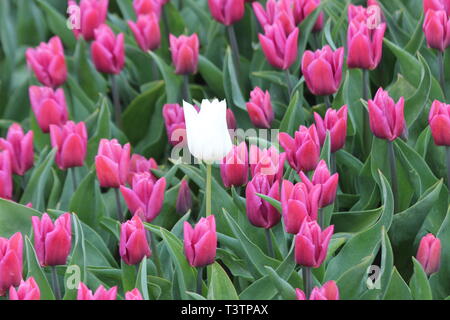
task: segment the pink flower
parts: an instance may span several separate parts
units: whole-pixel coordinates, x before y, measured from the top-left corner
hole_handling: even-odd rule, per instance
[[[429,115],[429,123],[434,141],[436,145],[441,146],[450,146],[450,106],[437,100],[435,100],[432,104]]]
[[[441,254],[441,244],[440,240],[433,235],[434,234],[429,233],[421,239],[418,250],[417,255],[417,259],[421,264],[426,274],[430,275],[439,271],[440,266]]]
[[[156,0],[133,0],[133,7],[136,14],[136,16],[155,14],[159,20],[160,17],[162,8],[162,4],[160,1]]]
[[[108,9],[109,0],[81,0],[79,8],[75,1],[68,1],[69,8],[74,7],[78,7],[80,15],[79,19],[80,24],[79,29],[73,29],[75,35],[78,39],[80,33],[86,41],[94,40],[94,30],[101,25],[105,23],[107,15]]]
[[[423,26],[423,31],[425,35],[427,42],[428,47],[439,50],[443,53],[450,44],[450,20],[447,14],[444,10],[434,11],[436,10],[428,10],[426,14]]]
[[[234,113],[233,112],[229,107],[226,111],[227,126],[229,130],[236,130],[237,128],[237,124]]]
[[[323,120],[318,113],[314,113],[315,123],[321,146],[324,144],[326,137],[327,132],[330,132],[331,152],[333,153],[344,147],[346,138],[347,130],[347,106],[345,105],[338,110],[332,109],[328,109]]]
[[[175,67],[175,73],[184,75],[185,74],[193,74],[197,72],[198,61],[199,53],[199,40],[196,32],[190,36],[181,35],[178,38],[170,34],[169,38],[170,42],[170,49],[173,63]]]
[[[181,146],[186,144],[186,128],[184,114],[182,107],[178,104],[166,104],[163,108],[163,115],[165,123],[166,130],[169,141],[173,146]]]
[[[117,286],[112,287],[111,289],[107,290],[102,286],[104,285],[100,285],[94,295],[87,287],[84,283],[80,282],[77,295],[77,300],[116,300],[117,296]]]
[[[131,291],[126,292],[125,296],[126,300],[144,300],[139,290],[139,289],[136,288]]]
[[[439,11],[437,10],[442,10],[446,11],[447,15],[450,15],[450,0],[423,0],[423,7],[425,15],[429,10],[434,10]]]
[[[5,150],[0,152],[0,198],[7,199],[11,199],[13,194],[13,182],[12,171],[11,156],[9,151]]]
[[[56,162],[59,168],[63,170],[74,167],[80,167],[84,165],[84,161],[87,153],[87,142],[88,140],[86,127],[83,121],[77,124],[69,120],[66,124],[60,127],[55,125],[50,125],[50,135],[52,147],[57,147]]]
[[[296,25],[300,24],[305,19],[320,5],[320,0],[293,0],[293,11]],[[313,28],[313,32],[322,30],[324,22],[324,15],[322,11],[319,15]]]
[[[233,146],[232,150],[228,154],[223,160],[220,166],[220,170],[223,183],[226,188],[233,186],[241,186],[247,184],[248,178],[248,153],[247,146],[244,141],[238,146]]]
[[[211,215],[206,218],[201,218],[194,228],[187,222],[184,222],[184,253],[190,265],[194,267],[202,267],[214,263],[216,255],[217,243],[216,224],[214,215]]]
[[[192,207],[192,198],[188,183],[184,178],[181,182],[180,188],[178,194],[176,202],[176,212],[179,214],[184,214],[188,212]]]
[[[331,281],[326,282],[321,288],[317,287],[314,288],[311,293],[309,300],[339,300],[339,290],[337,286],[335,281],[331,280]],[[296,289],[297,300],[306,300],[306,297],[303,291],[299,289]]]
[[[282,24],[284,31],[288,34],[292,32],[296,27],[297,23],[295,22],[294,15],[292,7],[292,0],[268,0],[266,3],[266,11],[263,7],[259,2],[253,2],[252,5],[256,17],[263,28],[267,25],[271,25],[278,21]]]
[[[149,173],[152,179],[155,181],[157,180],[155,176],[153,174],[151,170],[154,169],[158,169],[158,165],[155,160],[151,158],[147,160],[146,158],[142,156],[137,154],[133,154],[130,161],[129,166],[129,171],[127,181],[129,185],[132,185],[134,176],[137,174],[142,173]]]
[[[101,139],[97,155],[95,158],[95,162],[97,175],[101,187],[108,188],[117,188],[126,183],[129,170],[130,156],[130,147],[129,142],[122,147],[116,139],[109,140],[105,139]]]
[[[25,281],[21,280],[21,282],[17,290],[12,286],[10,287],[9,292],[9,300],[40,300],[40,289],[32,276]]]
[[[286,157],[286,153],[279,153],[277,149],[272,146],[268,149],[260,149],[255,145],[250,145],[250,153],[249,157],[250,161],[250,171],[252,178],[258,174],[262,174],[268,176],[270,183],[273,183],[275,179],[281,183],[283,175],[284,165]]]
[[[0,237],[0,296],[3,296],[10,287],[15,287],[20,285],[22,279],[23,265],[23,239],[21,233],[17,232],[9,239]]]
[[[151,257],[151,252],[146,235],[146,231],[144,225],[139,217],[136,214],[131,220],[124,222],[121,226],[120,241],[119,252],[122,259],[126,264],[131,265],[135,265],[140,263],[146,257]]]
[[[137,22],[129,21],[128,20],[128,24],[134,35],[136,41],[139,46],[142,50],[146,52],[150,50],[152,51],[157,49],[160,45],[161,37],[158,17],[154,14],[149,14],[147,15],[138,15]]]
[[[209,9],[213,18],[217,21],[227,26],[229,26],[242,19],[244,15],[245,8],[244,4],[244,0],[208,0]]]
[[[274,113],[272,107],[270,95],[269,91],[263,92],[259,87],[255,87],[255,89],[250,92],[250,101],[246,105],[249,116],[253,124],[258,128],[262,128],[269,129],[274,118]]]
[[[8,150],[11,157],[11,161],[12,169],[13,173],[19,175],[23,176],[33,165],[34,161],[34,154],[33,141],[34,133],[30,130],[26,135],[19,123],[14,123],[9,127],[6,139],[0,138],[0,150]]]
[[[98,71],[109,74],[119,74],[123,69],[125,62],[124,35],[122,32],[116,36],[112,30],[108,25],[104,24],[94,30],[95,36],[95,40],[91,46],[91,53],[94,64]]]

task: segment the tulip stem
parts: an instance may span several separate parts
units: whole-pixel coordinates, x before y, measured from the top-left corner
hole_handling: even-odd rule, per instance
[[[232,50],[234,65],[237,78],[239,82],[240,76],[240,60],[238,43],[236,37],[235,31],[233,25],[229,25],[231,26],[227,26],[227,28],[230,44]]]
[[[302,267],[302,273],[304,286],[304,290],[307,301],[310,297],[312,289],[312,277],[311,268],[309,267]]]
[[[204,267],[200,267],[198,268],[197,279],[197,285],[196,290],[197,294],[202,295],[202,287],[203,275],[203,271]]]
[[[207,167],[206,186],[206,217],[210,216],[211,214],[211,186],[212,172],[212,168],[211,164],[207,164],[206,167]]]
[[[115,122],[119,129],[122,129],[122,124],[121,109],[119,93],[117,81],[118,76],[114,75],[111,75],[111,83],[112,89],[113,101],[115,113]]]
[[[327,109],[330,109],[332,106],[330,100],[330,96],[328,95],[327,94],[324,98],[325,105]]]
[[[168,39],[169,35],[170,32],[168,19],[166,6],[164,6],[163,9],[162,15],[164,28]]]
[[[370,153],[371,145],[371,136],[368,110],[363,110],[363,126],[362,130],[363,140],[363,149],[367,148],[366,154],[368,155]],[[369,91],[370,91],[369,87],[370,85],[369,70],[364,69],[362,70],[363,74],[363,100],[368,101],[369,97]],[[363,109],[365,109],[364,106]]]
[[[267,242],[268,249],[268,253],[270,257],[275,258],[275,256],[274,252],[272,239],[270,229],[265,229],[265,233]]]
[[[286,69],[285,71],[286,81],[288,89],[288,93],[289,99],[290,100],[292,93],[293,87],[290,75],[289,69]]]
[[[117,213],[117,217],[119,221],[119,222],[123,222],[124,220],[122,208],[119,194],[119,190],[118,188],[114,188],[116,201]]]
[[[444,52],[440,51],[438,53],[439,72],[439,78],[440,84],[444,95],[444,99],[446,102],[446,90],[445,77],[444,58]]]
[[[190,100],[189,80],[189,76],[190,75],[186,74],[184,75],[183,76],[183,88],[182,92],[183,96],[183,100],[187,102],[190,102],[191,98]]]
[[[323,208],[320,208],[318,211],[318,221],[319,225],[323,231],[324,227],[325,229],[325,221],[324,212]]]
[[[150,241],[150,245],[152,250],[153,255],[155,264],[156,265],[157,273],[158,277],[162,278],[163,277],[161,265],[159,257],[159,254],[157,246],[155,240],[151,231],[147,229],[147,233],[148,241]]]
[[[390,141],[388,143],[388,153],[390,169],[391,179],[392,189],[394,200],[394,212],[397,212],[398,206],[398,187],[397,176],[396,161],[394,148],[393,143],[394,142]]]
[[[52,282],[55,295],[55,296],[57,300],[61,300],[61,292],[58,279],[57,273],[56,266],[51,266]]]
[[[447,184],[449,191],[450,189],[450,147],[446,147],[446,157],[447,173]]]
[[[75,167],[71,168],[70,169],[73,185],[73,187],[74,193],[77,189],[77,181],[75,171]]]

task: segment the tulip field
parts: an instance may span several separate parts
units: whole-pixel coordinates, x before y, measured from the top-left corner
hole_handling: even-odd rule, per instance
[[[450,54],[450,0],[0,0],[0,300],[256,300],[450,300]]]

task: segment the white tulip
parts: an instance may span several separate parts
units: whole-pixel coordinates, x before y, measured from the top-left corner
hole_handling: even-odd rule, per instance
[[[221,101],[214,99],[213,101],[203,100],[199,112],[189,103],[183,101],[183,107],[185,118],[188,146],[190,153],[198,159],[210,163],[223,159],[232,148],[232,143],[228,129],[226,119],[226,100]]]

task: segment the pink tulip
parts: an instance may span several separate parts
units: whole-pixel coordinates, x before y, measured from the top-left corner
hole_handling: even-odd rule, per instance
[[[159,20],[160,17],[162,8],[162,4],[160,1],[156,0],[133,0],[133,7],[136,14],[136,16],[155,14]]]
[[[244,0],[208,0],[209,9],[213,18],[217,21],[227,26],[229,26],[242,19],[245,11]]]
[[[434,234],[429,233],[421,239],[418,250],[417,255],[417,259],[421,264],[426,274],[430,275],[439,271],[440,266],[441,254],[441,244],[440,240],[433,235]]]
[[[131,291],[126,292],[125,296],[126,300],[144,300],[139,290],[139,289],[136,288]]]
[[[116,36],[112,30],[108,25],[104,24],[94,30],[95,36],[95,40],[91,46],[91,53],[94,64],[98,71],[109,74],[119,74],[122,70],[125,64],[124,33],[121,33]]]
[[[17,290],[12,286],[10,287],[9,292],[9,300],[40,300],[40,290],[36,282],[32,276],[25,281],[21,280],[21,282]]]
[[[281,219],[280,213],[271,204],[259,197],[256,193],[262,194],[270,197],[276,200],[280,200],[279,191],[279,182],[277,181],[272,182],[268,175],[258,174],[253,177],[253,179],[247,184],[246,191],[246,210],[247,216],[251,224],[257,227],[269,229],[278,224]]]
[[[376,137],[392,141],[403,134],[405,130],[404,105],[404,99],[402,96],[396,104],[386,91],[381,88],[378,89],[374,99],[368,101],[368,105],[370,125],[371,130]]]
[[[0,237],[0,296],[3,296],[11,286],[15,287],[20,285],[22,279],[23,265],[23,239],[21,233],[17,232],[9,239]]]
[[[439,50],[443,53],[450,44],[450,20],[447,14],[444,10],[434,11],[436,10],[428,10],[426,14],[423,26],[423,31],[425,35],[427,42],[428,47]]]
[[[299,131],[295,131],[295,137],[293,138],[286,133],[279,133],[279,142],[286,152],[288,161],[291,167],[298,172],[303,171],[310,171],[315,169],[319,161],[320,155],[320,142],[315,125],[313,125],[308,128],[300,125]]]
[[[232,186],[241,186],[247,184],[248,178],[248,153],[247,146],[244,141],[238,146],[233,146],[232,150],[224,158],[220,166],[220,170],[223,183],[226,188],[230,188]]]
[[[250,119],[255,126],[259,128],[269,129],[274,118],[274,113],[272,107],[270,95],[269,91],[262,91],[259,87],[255,87],[255,89],[250,92],[250,101],[246,105],[247,109]]]
[[[432,135],[434,139],[435,144],[439,146],[450,146],[450,106],[437,100],[435,100],[432,104],[429,115],[429,123],[431,130]]]
[[[188,183],[187,181],[183,179],[181,183],[177,198],[176,205],[176,212],[179,214],[184,214],[188,212],[192,207],[192,198]]]
[[[297,25],[304,21],[320,4],[320,0],[293,0],[293,11],[295,20],[295,24]],[[324,23],[324,15],[322,11],[318,17],[312,31],[315,32],[322,30]]]
[[[333,109],[328,109],[323,120],[320,115],[314,112],[315,123],[321,146],[323,146],[326,138],[327,132],[330,132],[331,152],[333,153],[344,147],[346,138],[347,130],[347,107],[348,106],[344,105],[337,111]]]
[[[55,36],[47,43],[42,42],[37,48],[28,48],[26,51],[26,58],[28,66],[32,69],[39,82],[48,87],[56,88],[65,82],[67,77],[67,69],[65,60],[64,51],[60,38]]]
[[[149,173],[139,173],[134,176],[132,185],[132,189],[128,188],[124,186],[120,186],[120,190],[130,211],[133,215],[137,215],[146,222],[152,222],[159,214],[162,208],[164,200],[164,194],[166,186],[166,179],[163,177],[155,182]]]
[[[146,52],[150,50],[152,51],[157,49],[160,45],[161,37],[158,17],[154,14],[150,14],[148,15],[138,15],[137,22],[129,21],[128,20],[128,24],[134,35],[136,41],[139,46],[142,50]]]
[[[314,288],[311,293],[309,300],[339,300],[339,290],[335,281],[331,280],[327,282],[321,287],[322,288],[316,287]],[[306,300],[306,297],[303,291],[299,289],[296,289],[296,292],[297,300]]]
[[[81,34],[86,41],[90,41],[94,39],[94,30],[101,25],[105,23],[107,16],[109,0],[80,0],[79,8],[75,1],[68,1],[69,7],[78,7],[80,16],[79,19],[80,24],[78,29],[73,29],[75,36],[78,38]]]
[[[7,199],[11,199],[13,194],[13,182],[12,171],[11,156],[9,151],[5,150],[0,152],[0,198]]]
[[[151,256],[151,252],[146,235],[146,231],[143,223],[139,216],[134,215],[131,220],[122,223],[121,228],[120,239],[119,252],[122,259],[125,263],[129,265],[133,265],[140,264],[143,259]]]
[[[423,0],[423,7],[425,15],[429,10],[434,10],[439,11],[437,10],[442,10],[446,11],[447,15],[450,15],[450,0]]]
[[[228,108],[226,112],[227,126],[229,130],[236,130],[237,128],[237,123],[235,117],[235,116],[232,110]]]
[[[323,160],[321,160],[316,168],[312,178],[312,182],[302,171],[299,174],[302,181],[306,186],[309,192],[313,190],[315,186],[320,185],[321,187],[320,197],[319,204],[321,208],[325,207],[333,203],[336,197],[337,187],[338,187],[339,175],[338,173],[331,175],[328,169],[326,162]]]
[[[175,67],[175,73],[183,75],[186,74],[193,74],[197,72],[199,53],[199,40],[196,32],[190,36],[181,35],[178,38],[170,34],[169,38],[170,44],[170,49],[173,63]]]
[[[339,48],[333,52],[331,48],[327,45],[320,49],[314,52],[307,50],[304,54],[302,60],[302,72],[305,78],[306,83],[310,91],[315,95],[330,95],[336,93],[339,89],[342,78],[342,71],[344,55],[344,48]]]
[[[146,158],[142,156],[137,154],[133,154],[130,161],[129,166],[129,171],[127,181],[129,185],[132,185],[134,176],[137,174],[142,173],[146,173],[150,174],[151,177],[154,182],[157,180],[151,170],[154,169],[158,169],[158,165],[155,160],[151,158],[147,160]]]
[[[128,143],[122,147],[116,139],[109,140],[105,139],[101,139],[97,155],[95,158],[95,162],[97,175],[101,187],[108,188],[118,188],[126,183],[129,170],[130,156],[130,144]]]
[[[72,236],[71,231],[71,213],[66,213],[60,216],[53,222],[47,213],[43,213],[41,220],[38,216],[32,216],[32,223],[34,234],[34,238],[35,248],[39,261],[42,266],[48,266],[65,265],[67,261],[67,258],[70,253]]]
[[[302,266],[316,268],[320,267],[326,257],[329,243],[335,226],[330,226],[323,231],[315,220],[309,222],[305,219],[300,228],[299,232],[295,237],[295,259],[296,263]]]
[[[74,167],[80,167],[84,165],[84,161],[87,153],[87,143],[88,139],[86,127],[83,121],[77,124],[69,120],[65,125],[60,127],[55,125],[50,125],[50,135],[52,147],[57,148],[57,152],[55,160],[59,168],[63,170]]]
[[[165,123],[166,130],[169,141],[173,146],[182,146],[187,143],[186,138],[186,128],[184,114],[183,110],[181,106],[177,104],[166,104],[163,108],[163,115]]]
[[[205,218],[201,218],[194,228],[187,222],[184,222],[184,253],[190,265],[194,267],[202,267],[214,263],[216,255],[217,245],[217,238],[215,218],[213,214]]]
[[[14,123],[9,127],[6,139],[0,138],[0,150],[8,150],[11,157],[11,161],[12,169],[13,173],[19,175],[23,176],[33,165],[34,161],[34,154],[33,141],[34,133],[30,130],[26,135],[19,123]]]
[[[31,106],[32,108],[39,126],[44,133],[48,133],[50,124],[54,124],[60,126],[66,123],[68,119],[68,114],[64,91],[60,88],[54,91],[52,88],[46,87],[31,86],[29,89],[29,95]]]
[[[100,285],[94,294],[88,288],[84,283],[80,282],[77,295],[77,300],[116,300],[117,296],[117,286],[112,287],[111,289],[107,290],[102,286],[104,285]]]
[[[297,23],[295,22],[294,15],[292,8],[291,0],[268,0],[266,3],[266,9],[264,10],[263,6],[258,2],[253,2],[252,5],[256,17],[263,28],[268,25],[273,25],[276,21],[280,21],[283,27],[284,31],[288,34],[292,32],[296,27]]]
[[[264,28],[265,34],[258,34],[262,49],[269,63],[276,68],[285,70],[290,68],[292,64],[296,61],[298,52],[298,39],[299,29],[295,28],[290,33],[286,33],[282,24],[278,19],[273,25],[266,25]]]
[[[255,145],[250,145],[250,153],[249,157],[250,161],[250,172],[252,177],[258,174],[262,174],[268,176],[270,183],[273,183],[275,179],[281,183],[283,175],[284,165],[286,157],[286,153],[279,153],[277,149],[272,146],[268,149],[260,149]]]

